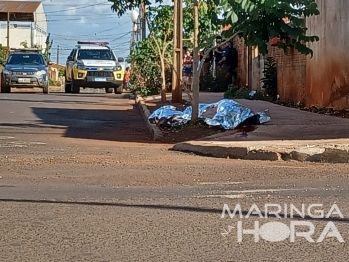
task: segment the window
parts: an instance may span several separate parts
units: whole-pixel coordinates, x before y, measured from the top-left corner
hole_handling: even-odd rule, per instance
[[[114,56],[110,50],[79,50],[78,57],[76,57],[80,60],[88,59],[89,60],[114,60],[115,62],[115,58]]]
[[[70,57],[72,60],[73,60],[75,56],[76,52],[76,49],[73,49],[70,54],[68,58],[68,61]]]
[[[7,63],[10,64],[17,64],[34,65],[45,65],[45,62],[42,56],[38,54],[11,54],[9,58]]]

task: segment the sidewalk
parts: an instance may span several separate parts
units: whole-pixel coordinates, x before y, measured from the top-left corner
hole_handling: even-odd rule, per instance
[[[250,132],[245,136],[235,130],[228,131],[223,133],[195,141],[189,141],[177,144],[173,148],[173,150],[180,151],[189,152],[216,157],[245,159],[266,160],[292,160],[305,161],[349,163],[349,119],[343,119],[331,116],[317,114],[286,107],[263,101],[257,101],[240,99],[236,99],[236,101],[256,112],[269,109],[271,117],[271,122],[258,126],[256,130]],[[200,93],[200,103],[209,103],[216,102],[223,99],[223,93]]]

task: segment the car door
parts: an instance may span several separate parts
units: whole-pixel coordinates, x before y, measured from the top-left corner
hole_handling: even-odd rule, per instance
[[[76,49],[73,49],[67,59],[66,66],[66,79],[67,81],[71,81],[72,79],[72,69],[74,62],[74,58],[76,53]]]

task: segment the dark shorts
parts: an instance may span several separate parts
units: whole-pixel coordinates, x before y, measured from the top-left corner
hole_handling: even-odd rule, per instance
[[[192,68],[184,67],[183,70],[184,73],[190,75],[192,74]]]

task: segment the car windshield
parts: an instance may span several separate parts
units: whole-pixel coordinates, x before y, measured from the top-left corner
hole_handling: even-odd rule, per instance
[[[96,60],[94,59],[103,60],[115,60],[115,59],[111,51],[109,50],[80,50],[78,54],[78,55],[77,59],[82,60],[86,59],[87,60],[91,59]]]
[[[42,56],[38,54],[11,54],[7,62],[7,64],[17,64],[34,65],[45,65],[45,62]]]

